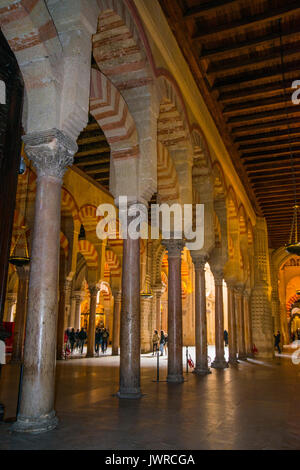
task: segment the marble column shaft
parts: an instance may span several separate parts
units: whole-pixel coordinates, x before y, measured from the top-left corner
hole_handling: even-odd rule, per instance
[[[168,251],[168,370],[167,381],[171,383],[181,383],[184,381],[183,374],[182,348],[183,344],[182,317],[181,277],[181,256],[184,245],[183,240],[164,240],[163,243],[166,247]]]
[[[79,330],[80,328],[80,323],[81,311],[82,293],[80,292],[76,292],[75,295],[75,314],[74,327],[76,332],[78,328]]]
[[[206,297],[205,269],[205,266],[207,259],[206,257],[193,257],[193,253],[192,256],[195,268],[195,330],[196,352],[196,365],[194,371],[195,374],[201,375],[210,373],[210,370],[208,366],[207,331]]]
[[[23,357],[23,352],[25,329],[27,310],[28,291],[29,271],[29,266],[25,266],[21,267],[17,267],[18,276],[19,278],[18,291],[15,322],[14,331],[13,346],[11,362],[18,363],[22,361]]]
[[[219,272],[214,272],[215,290],[215,336],[216,356],[214,362],[212,363],[212,367],[218,369],[223,369],[229,366],[225,359],[224,348],[224,318],[223,295],[223,273]]]
[[[88,328],[87,349],[87,353],[86,357],[94,357],[95,353],[95,342],[96,320],[96,315],[97,297],[99,289],[96,285],[91,285],[90,287],[89,285],[90,297],[90,302],[89,323]]]
[[[237,333],[238,355],[238,359],[241,360],[246,360],[247,356],[246,352],[245,339],[244,313],[244,305],[243,300],[242,289],[236,287],[235,292],[235,301],[237,321],[238,326]]]
[[[114,356],[119,354],[120,334],[120,326],[121,304],[121,293],[119,290],[118,292],[114,292],[114,301],[113,320],[112,351],[112,355]]]
[[[119,390],[117,394],[118,398],[129,398],[136,399],[141,397],[140,378],[140,355],[141,343],[140,320],[140,240],[131,239],[128,234],[128,238],[123,240],[122,289],[121,321],[120,340],[120,379]],[[131,221],[131,217],[129,217],[129,224]]]
[[[23,137],[28,157],[32,160],[37,172],[37,181],[34,226],[32,246],[28,301],[28,308],[24,354],[24,366],[22,391],[19,415],[13,426],[13,431],[37,433],[48,431],[56,427],[58,421],[54,409],[56,348],[56,339],[58,296],[59,259],[60,249],[61,195],[62,179],[67,166],[72,164],[73,156],[77,149],[76,143],[56,129],[28,135]]]
[[[68,299],[70,295],[71,291],[71,282],[67,280],[63,283],[61,283],[59,290],[58,316],[57,327],[57,359],[64,359],[64,337],[65,331],[67,327],[68,309],[67,310]]]
[[[228,333],[229,339],[228,337],[229,349],[229,364],[235,364],[238,362],[237,357],[237,330],[235,310],[235,298],[234,287],[229,285],[227,282],[228,300]]]
[[[249,292],[244,292],[243,298],[244,302],[244,314],[245,330],[246,348],[246,352],[248,357],[252,357],[253,356],[252,349],[252,331],[251,318],[250,301],[250,297],[248,293]]]

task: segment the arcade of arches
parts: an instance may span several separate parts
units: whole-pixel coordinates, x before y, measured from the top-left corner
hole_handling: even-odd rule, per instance
[[[207,346],[216,345],[212,368],[225,369],[253,356],[253,344],[257,349],[257,358],[271,360],[274,356],[274,333],[281,330],[283,344],[290,344],[290,335],[300,327],[300,280],[299,257],[289,257],[283,248],[270,249],[266,219],[256,212],[190,71],[159,5],[155,0],[157,17],[152,16],[146,0],[64,0],[9,1],[0,0],[0,25],[3,36],[16,60],[24,83],[24,102],[22,118],[22,156],[26,164],[26,171],[18,176],[10,252],[21,257],[28,246],[30,266],[15,266],[7,263],[6,293],[2,295],[2,321],[15,323],[12,363],[24,362],[22,397],[18,418],[14,426],[15,431],[42,432],[56,427],[57,419],[54,408],[55,362],[63,357],[65,329],[85,327],[88,333],[87,357],[94,357],[94,330],[99,324],[109,329],[113,355],[120,355],[119,398],[140,398],[140,353],[152,352],[152,336],[154,329],[168,331],[168,383],[183,383],[182,346],[194,346],[196,351],[195,374],[204,375],[210,372],[207,356]],[[204,244],[200,251],[189,251],[183,239],[135,240],[118,238],[119,223],[116,236],[103,241],[96,236],[96,227],[101,218],[96,214],[99,204],[117,204],[118,196],[128,196],[128,207],[137,201],[148,209],[151,203],[204,204]],[[229,331],[229,357],[225,358],[224,329]]]

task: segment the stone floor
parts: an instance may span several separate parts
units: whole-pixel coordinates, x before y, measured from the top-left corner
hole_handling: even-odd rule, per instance
[[[149,449],[160,450],[231,449],[300,449],[300,366],[292,363],[290,351],[286,350],[281,356],[277,356],[273,362],[251,360],[223,371],[214,370],[210,376],[198,377],[192,374],[185,374],[187,381],[181,385],[153,382],[156,376],[156,359],[149,355],[142,358],[142,388],[145,395],[140,401],[120,401],[114,395],[117,389],[119,359],[107,356],[94,359],[74,359],[58,363],[57,371],[56,408],[60,421],[59,427],[52,432],[38,436],[16,435],[9,432],[10,427],[8,423],[0,425],[0,449],[79,449],[132,450]],[[0,400],[7,405],[7,417],[14,417],[17,395],[17,366],[5,366],[1,383]],[[167,361],[164,357],[161,362],[161,380],[165,378]],[[214,351],[210,347],[209,356],[214,357]]]

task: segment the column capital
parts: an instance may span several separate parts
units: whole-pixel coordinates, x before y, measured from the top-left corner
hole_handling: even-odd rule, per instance
[[[191,255],[195,269],[196,271],[205,269],[205,266],[209,258],[207,255],[203,255],[195,254],[192,252],[191,251]]]
[[[181,254],[185,245],[185,244],[184,240],[179,239],[175,239],[165,240],[166,239],[162,240],[162,245],[167,249],[169,258],[176,258],[181,257]]]
[[[81,291],[74,291],[72,297],[73,298],[77,301],[81,301],[83,297],[83,292]]]
[[[113,289],[112,292],[114,299],[115,302],[121,302],[122,293],[120,289]]]
[[[215,283],[215,285],[223,285],[224,276],[224,272],[222,268],[218,267],[215,267],[211,266],[211,270],[213,274]]]
[[[88,289],[89,287],[89,290],[91,297],[96,297],[100,289],[98,284],[90,283]]]
[[[244,287],[241,285],[235,285],[234,290],[235,294],[239,296],[243,296],[244,294]]]
[[[62,180],[64,174],[68,166],[70,166],[73,162],[73,157],[78,148],[76,143],[66,135],[57,129],[51,129],[45,131],[37,132],[25,135],[23,138],[25,145],[26,152],[36,168],[38,177],[47,176],[53,177],[57,179]]]

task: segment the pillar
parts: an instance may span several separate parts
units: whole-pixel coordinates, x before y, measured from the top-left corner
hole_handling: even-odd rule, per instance
[[[78,328],[79,330],[80,328],[81,310],[82,294],[82,292],[78,291],[76,292],[75,293],[75,317],[74,326],[76,332]]]
[[[252,357],[253,356],[252,349],[253,344],[252,339],[252,330],[251,321],[250,300],[250,296],[248,292],[244,291],[243,297],[244,303],[244,313],[245,331],[246,349],[246,353],[248,357]]]
[[[76,299],[74,293],[73,293],[71,297],[71,301],[70,312],[68,319],[68,326],[73,328],[74,327],[75,329],[75,317]],[[77,328],[76,329],[77,331]]]
[[[161,331],[162,327],[162,321],[161,306],[161,302],[162,288],[160,287],[155,289],[155,299],[156,305],[155,309],[156,313],[156,322],[155,320],[156,329],[159,333]]]
[[[14,363],[18,363],[22,361],[23,357],[24,336],[25,332],[25,327],[27,311],[28,290],[29,272],[29,266],[17,266],[18,279],[19,277],[18,290],[17,301],[15,322],[13,342],[13,346],[11,362]]]
[[[228,364],[225,359],[224,348],[224,322],[223,299],[223,271],[215,271],[213,272],[215,284],[215,340],[216,354],[214,362],[212,363],[212,367],[218,369],[223,369],[228,367]]]
[[[184,245],[184,241],[172,239],[174,240],[164,240],[163,245],[168,249],[168,372],[167,381],[171,383],[181,383],[184,381],[183,374],[182,346],[183,342],[182,333],[182,309],[181,286],[181,255]]]
[[[112,355],[115,356],[119,354],[120,334],[120,325],[121,303],[121,291],[117,291],[113,293],[114,299],[113,321],[112,343]]]
[[[32,160],[37,172],[37,184],[35,206],[35,212],[28,300],[28,308],[24,354],[24,367],[22,393],[19,413],[13,427],[13,431],[37,433],[48,431],[56,427],[58,421],[54,409],[55,379],[56,339],[59,263],[60,243],[61,199],[61,189],[63,176],[67,166],[72,164],[73,156],[78,147],[69,137],[54,129],[49,131],[31,134],[23,137],[28,157]]]
[[[207,337],[207,326],[206,303],[205,265],[208,258],[201,256],[192,256],[195,269],[195,329],[196,351],[196,365],[194,371],[195,374],[201,375],[211,373],[208,364]]]
[[[134,240],[127,234],[128,238],[123,240],[122,289],[121,321],[120,340],[120,384],[117,396],[122,399],[124,398],[137,399],[141,397],[140,378],[140,239]],[[131,217],[128,217],[128,223],[131,223]]]
[[[228,333],[229,339],[228,337],[229,353],[229,363],[233,365],[238,363],[237,356],[237,330],[235,310],[235,299],[234,286],[227,283],[228,301]]]
[[[236,287],[234,292],[235,296],[235,307],[237,322],[237,333],[238,355],[238,360],[246,360],[247,358],[245,340],[245,329],[244,312],[243,289],[240,287]]]
[[[89,284],[90,298],[90,304],[89,321],[88,330],[87,349],[87,353],[86,357],[94,357],[95,351],[95,342],[96,320],[96,315],[97,297],[99,289],[98,285],[93,284]]]

